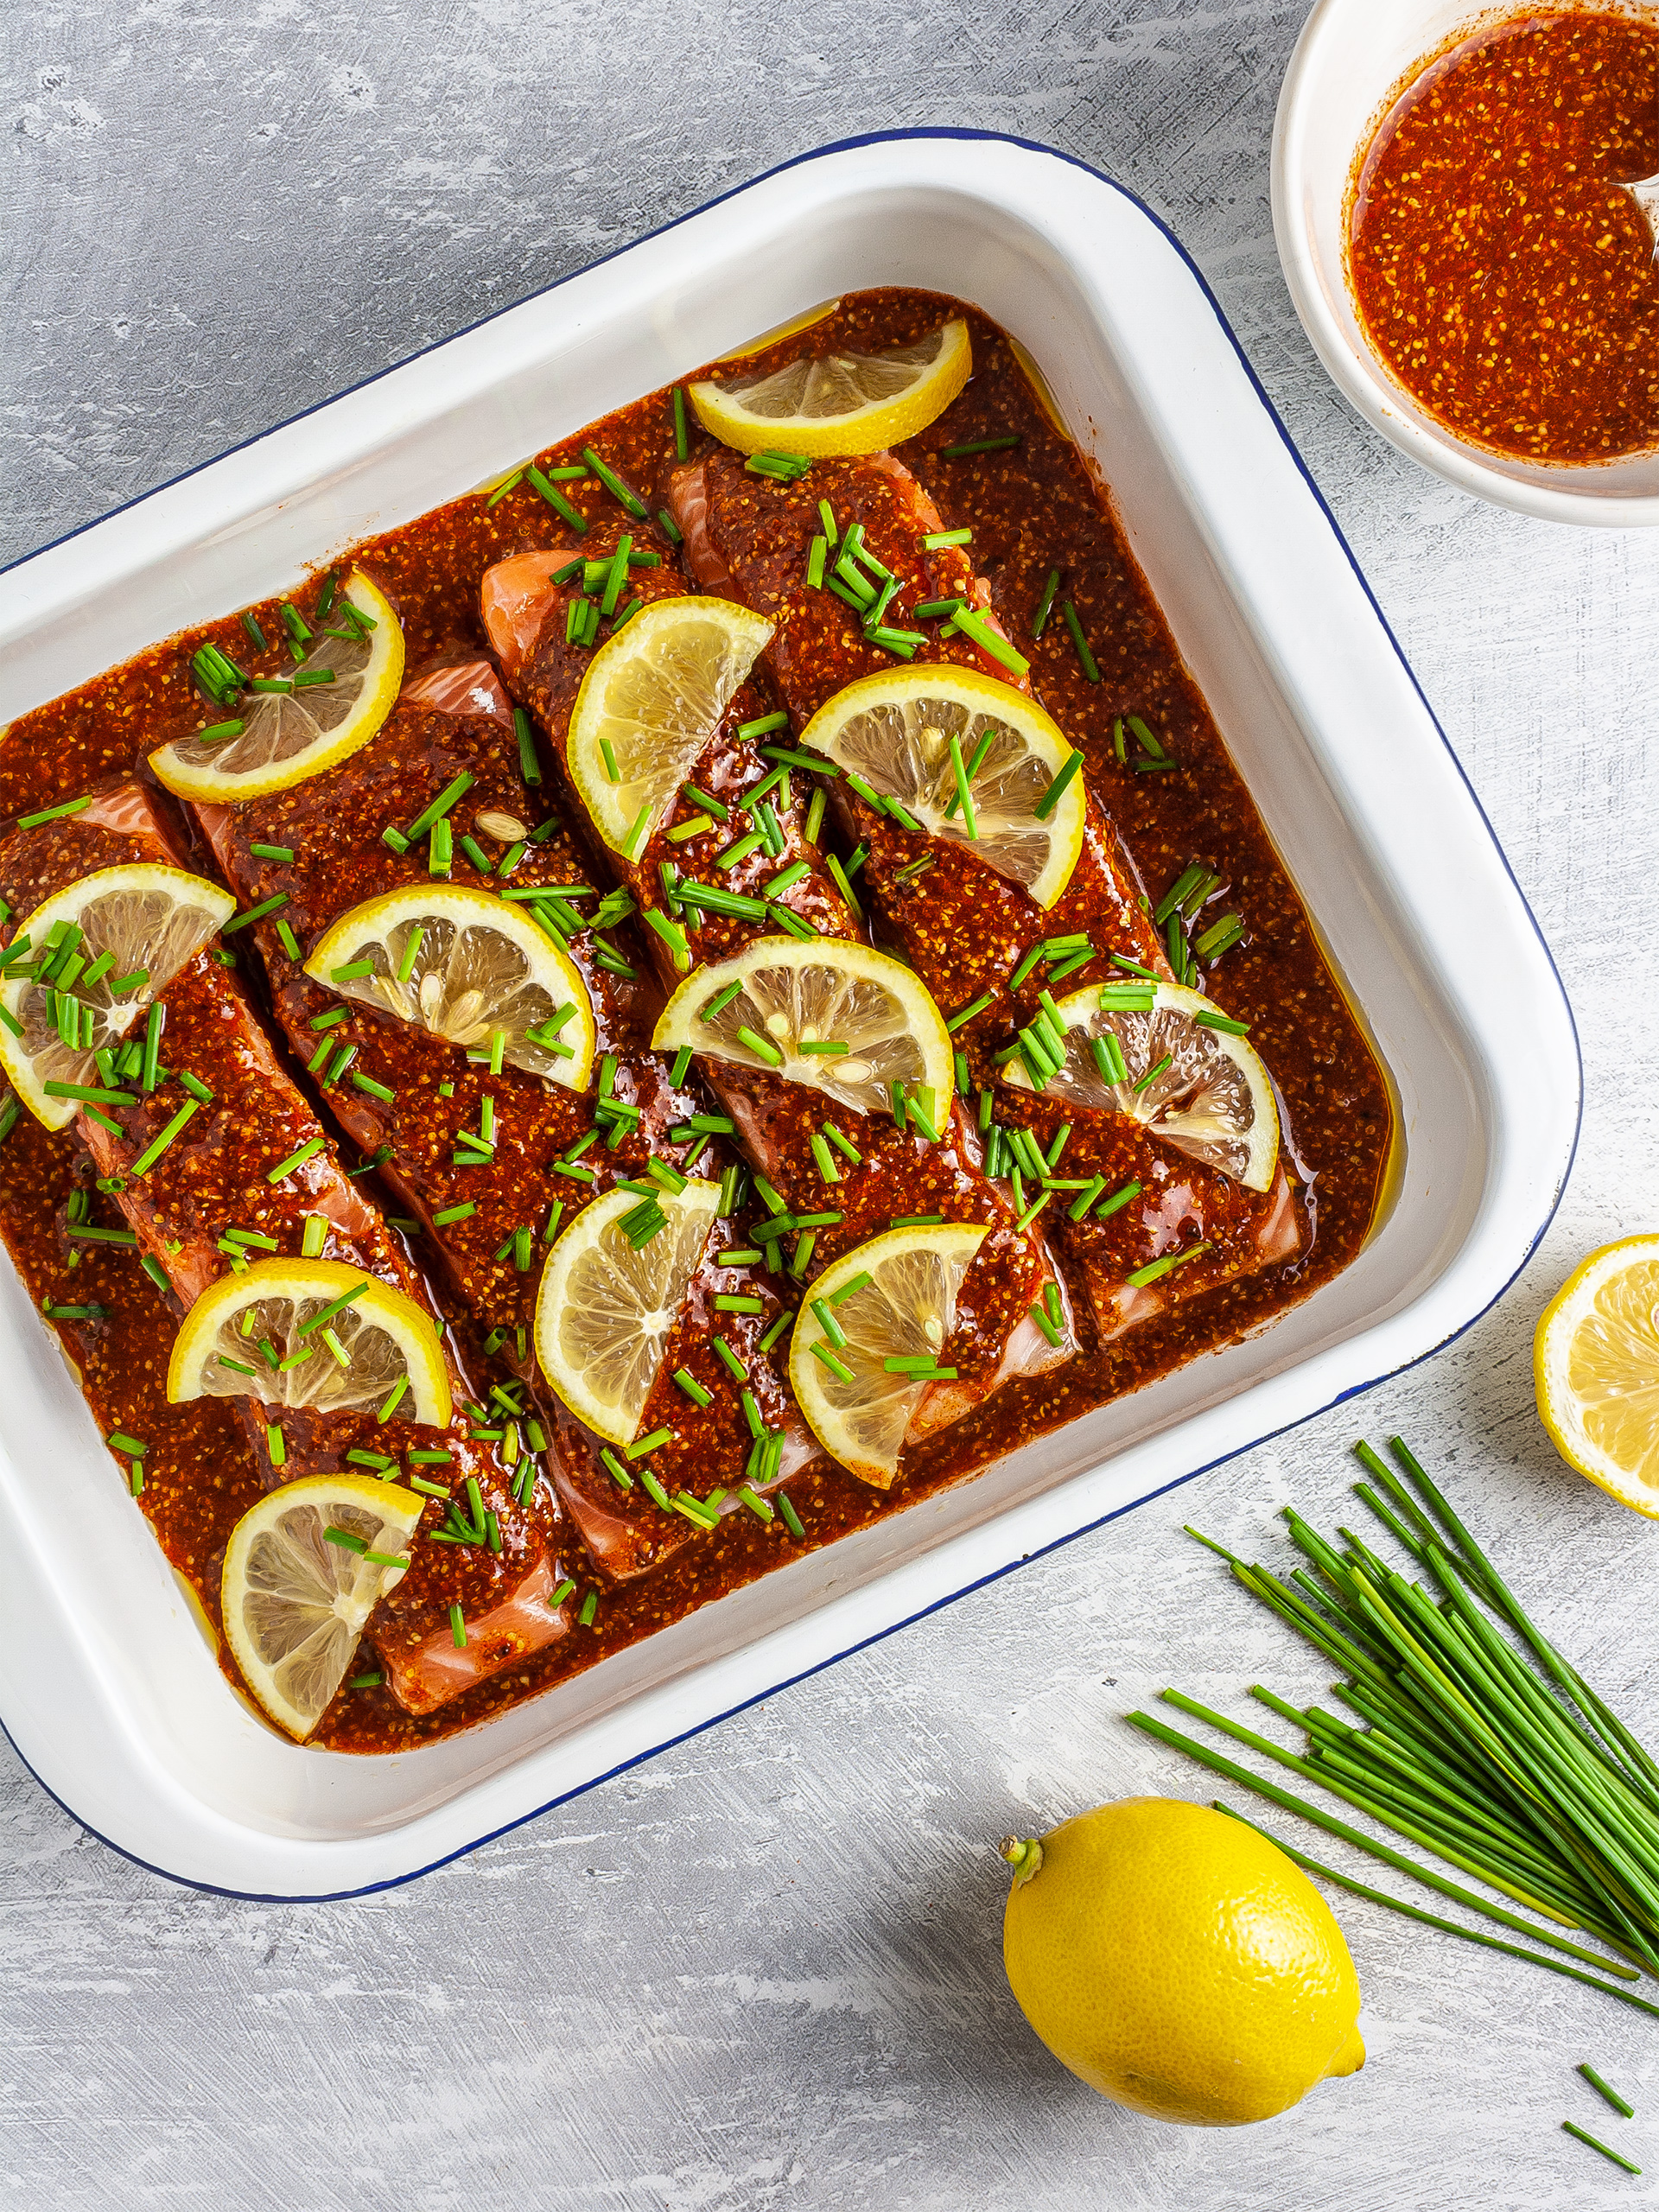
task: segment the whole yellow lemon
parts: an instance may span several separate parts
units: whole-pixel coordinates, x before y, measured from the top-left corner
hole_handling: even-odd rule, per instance
[[[1232,2126],[1268,2118],[1297,2103],[1319,2080],[1357,2071],[1366,2055],[1356,2025],[1360,2001],[1357,1977],[1337,1920],[1307,1878],[1264,1836],[1242,1821],[1186,1801],[1141,1797],[1119,1801],[1068,1821],[1036,1842],[1011,1838],[1001,1847],[1015,1873],[1005,1914],[1004,1957],[1011,1988],[1033,2028],[1058,2059],[1105,2097],[1158,2119],[1192,2125]]]

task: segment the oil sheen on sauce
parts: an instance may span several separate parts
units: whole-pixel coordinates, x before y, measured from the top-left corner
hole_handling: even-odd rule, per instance
[[[1222,873],[1249,934],[1219,963],[1208,987],[1219,1007],[1248,1023],[1281,1090],[1286,1143],[1306,1228],[1297,1262],[1224,1285],[1040,1378],[1007,1384],[973,1418],[911,1452],[894,1491],[874,1491],[832,1465],[790,1484],[809,1546],[822,1545],[963,1480],[1000,1455],[1258,1326],[1332,1279],[1358,1253],[1380,1199],[1392,1138],[1387,1085],[1103,495],[1044,409],[998,327],[958,302],[912,291],[851,295],[827,320],[753,358],[756,372],[808,351],[873,350],[913,342],[952,313],[969,317],[975,374],[947,413],[899,452],[953,528],[967,526],[1003,626],[1029,656],[1040,698],[1074,742],[1154,900],[1196,856]],[[56,1330],[101,1426],[148,1442],[136,1504],[216,1624],[219,1573],[230,1529],[260,1493],[259,1479],[230,1409],[210,1400],[169,1407],[163,1389],[175,1319],[129,1252],[69,1238],[92,1173],[72,1132],[52,1136],[23,1115],[0,1148],[0,1230],[36,1304]],[[344,1751],[394,1751],[476,1723],[746,1584],[802,1549],[783,1527],[740,1512],[637,1581],[606,1592],[592,1623],[432,1714],[411,1717],[381,1688],[341,1692],[311,1741]],[[168,640],[15,722],[0,742],[0,819],[69,798],[114,768],[143,772],[147,753],[200,716],[187,662],[205,636],[231,637],[223,621]],[[353,550],[400,610],[410,666],[485,649],[478,610],[480,579],[497,560],[559,541],[559,523],[527,484],[494,504],[469,495]],[[676,459],[670,396],[656,391],[537,456],[545,469],[595,448],[658,510]],[[1090,681],[1062,623],[1030,636],[1048,573],[1058,566],[1098,664]],[[1160,734],[1180,772],[1141,776],[1114,749],[1114,726],[1133,715]],[[486,1386],[493,1372],[470,1317],[449,1316],[474,1377]],[[1018,435],[1018,444],[955,460],[941,448]],[[253,610],[268,633],[278,630],[274,601]]]

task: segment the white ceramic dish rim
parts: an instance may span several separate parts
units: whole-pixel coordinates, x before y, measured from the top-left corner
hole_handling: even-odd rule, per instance
[[[808,1662],[779,1674],[751,1694],[725,1699],[714,1710],[702,1712],[690,1725],[665,1733],[656,1740],[590,1774],[569,1787],[514,1809],[510,1818],[491,1822],[483,1832],[469,1835],[416,1865],[401,1865],[362,1880],[296,1888],[248,1888],[232,1880],[205,1878],[164,1865],[123,1843],[118,1836],[87,1821],[38,1766],[25,1758],[44,1787],[79,1820],[113,1847],[168,1878],[217,1892],[279,1901],[363,1894],[417,1877],[1007,1573],[1025,1559],[1038,1556],[1381,1381],[1461,1334],[1501,1294],[1528,1259],[1554,1214],[1575,1148],[1582,1093],[1576,1033],[1552,958],[1477,800],[1313,481],[1279,421],[1205,281],[1170,231],[1133,195],[1070,157],[1031,143],[971,130],[932,130],[871,135],[838,143],[785,164],[651,235],[652,238],[680,227],[725,202],[756,192],[803,165],[856,154],[865,149],[900,149],[930,143],[965,143],[1004,150],[1009,155],[1065,162],[1089,181],[1090,187],[1109,192],[1133,207],[1175,252],[1186,274],[1192,279],[1227,345],[1242,368],[1256,403],[1260,405],[1329,529],[1426,719],[1438,738],[1472,811],[1472,820],[1489,842],[1515,899],[1513,921],[1523,918],[1536,955],[1541,955],[1541,976],[1554,981],[1554,995],[1547,1009],[1547,1018],[1557,1022],[1561,1038],[1569,1045],[1573,1069],[1570,1110],[1567,1113],[1560,1159],[1550,1162],[1547,1184],[1539,1190],[1539,1217],[1519,1238],[1506,1235],[1501,1277],[1495,1281],[1489,1264],[1476,1303],[1472,1307],[1465,1300],[1453,1314],[1435,1308],[1435,1297],[1449,1274],[1467,1271],[1468,1247],[1463,1247],[1430,1287],[1406,1310],[1316,1356],[1323,1373],[1334,1361],[1351,1370],[1339,1377],[1339,1388],[1321,1387],[1313,1393],[1313,1403],[1306,1402],[1306,1389],[1282,1419],[1272,1420],[1261,1428],[1226,1438],[1224,1448],[1201,1457],[1200,1462],[1170,1479],[1137,1491],[1135,1496],[1094,1512],[1078,1522],[1056,1502],[1069,1494],[1080,1503],[1086,1487],[1097,1486],[1103,1471],[1086,1471],[1001,1514],[996,1520],[948,1539],[938,1550],[842,1598],[828,1599],[817,1612],[773,1633],[779,1640],[799,1630],[798,1642],[824,1644],[823,1623],[832,1612],[839,1619],[855,1616],[862,1600],[867,1614],[870,1610],[868,1600],[902,1578],[918,1579],[918,1572],[935,1561],[932,1580],[937,1582],[945,1559],[960,1560],[965,1566],[976,1553],[996,1552],[996,1560],[986,1571],[964,1573],[926,1603],[910,1609],[896,1619],[883,1616],[868,1632],[851,1634],[830,1643]],[[1217,1427],[1217,1415],[1267,1391],[1281,1400],[1294,1396],[1294,1378],[1306,1373],[1310,1361],[1269,1376],[1218,1408],[1213,1406],[1192,1416],[1202,1431]],[[317,1872],[341,1855],[341,1847],[283,1839],[285,1849],[296,1853],[311,1872],[310,1858],[315,1854]],[[1041,1522],[1058,1530],[1031,1543],[1016,1556],[1009,1556],[1010,1534],[1027,1529],[1034,1537]],[[1155,1440],[1167,1450],[1172,1444],[1179,1449],[1178,1427],[1168,1430]],[[550,294],[589,273],[582,270],[546,289]],[[13,570],[25,567],[41,555],[28,556],[28,561],[13,564]],[[54,543],[58,546],[85,532],[73,531]],[[978,164],[975,183],[960,188],[984,190],[978,181]],[[1375,1353],[1387,1351],[1381,1363],[1374,1363]],[[608,261],[631,251],[631,247],[605,257]],[[811,1631],[815,1618],[821,1627],[816,1635]],[[89,531],[102,527],[102,523],[86,525]],[[397,369],[383,372],[383,376],[397,376]],[[186,478],[201,474],[200,470],[186,472]],[[365,385],[381,381],[380,378],[365,380]],[[1361,1357],[1361,1346],[1373,1349]],[[441,346],[425,349],[427,353],[440,352]]]
[[[1416,405],[1372,353],[1351,315],[1338,311],[1334,299],[1347,300],[1345,275],[1320,253],[1310,235],[1308,136],[1329,105],[1331,81],[1343,79],[1342,42],[1349,22],[1377,16],[1377,0],[1315,0],[1287,67],[1275,113],[1271,159],[1271,200],[1275,241],[1286,282],[1299,316],[1327,372],[1358,414],[1397,449],[1461,490],[1536,518],[1597,528],[1642,528],[1659,525],[1659,494],[1618,490],[1611,475],[1620,463],[1548,471],[1517,461],[1512,466],[1458,438]],[[1338,189],[1344,193],[1352,153],[1414,54],[1385,79],[1359,89],[1350,111],[1358,118]],[[1427,35],[1416,54],[1428,54],[1451,32],[1508,12],[1500,6],[1471,4],[1445,7],[1440,31]],[[1572,5],[1572,0],[1541,0],[1540,13]],[[1653,479],[1655,456],[1630,456]]]

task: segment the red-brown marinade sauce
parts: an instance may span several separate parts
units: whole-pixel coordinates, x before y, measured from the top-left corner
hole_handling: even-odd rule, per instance
[[[1486,447],[1536,461],[1585,464],[1650,448],[1659,442],[1659,269],[1645,217],[1618,184],[1659,173],[1659,22],[1621,13],[1577,10],[1546,15],[1531,10],[1484,26],[1420,67],[1362,155],[1351,188],[1348,229],[1351,283],[1369,337],[1389,368],[1421,404],[1454,431]]]
[[[788,1485],[809,1545],[823,1544],[966,1478],[996,1457],[1266,1322],[1335,1276],[1360,1250],[1382,1191],[1392,1135],[1388,1087],[1108,505],[1071,443],[1055,429],[996,325],[938,296],[889,290],[849,296],[830,317],[745,364],[760,370],[805,351],[911,343],[954,312],[969,315],[976,366],[968,387],[938,422],[899,452],[931,493],[948,527],[971,527],[975,564],[991,583],[1001,622],[1030,658],[1039,695],[1078,747],[1154,900],[1196,858],[1224,874],[1249,934],[1218,962],[1207,988],[1225,1011],[1247,1021],[1282,1091],[1287,1149],[1305,1217],[1304,1250],[1298,1262],[1223,1286],[1039,1379],[1007,1384],[970,1420],[913,1451],[896,1491],[882,1494],[832,1466]],[[162,1389],[174,1317],[124,1254],[67,1240],[65,1205],[89,1171],[72,1135],[50,1138],[24,1117],[0,1147],[0,1230],[37,1304],[103,1305],[105,1319],[58,1322],[100,1423],[148,1440],[141,1507],[217,1622],[219,1571],[230,1529],[257,1493],[257,1479],[223,1407],[167,1408]],[[801,1549],[783,1525],[738,1513],[639,1582],[602,1592],[593,1624],[424,1719],[402,1713],[384,1688],[341,1694],[313,1740],[342,1751],[381,1751],[415,1744],[474,1723],[746,1583]],[[15,722],[0,741],[0,820],[74,795],[111,768],[137,768],[163,740],[213,718],[190,684],[188,655],[210,636],[253,673],[265,665],[234,616],[169,640]],[[485,569],[512,553],[568,542],[568,530],[526,480],[493,505],[469,495],[354,550],[400,608],[410,667],[483,650],[478,592]],[[677,460],[670,396],[658,391],[537,456],[546,467],[594,448],[658,512]],[[1099,667],[1091,682],[1059,620],[1030,638],[1048,571],[1057,566]],[[1116,728],[1132,715],[1157,733],[1179,772],[1140,774],[1113,743]],[[955,460],[943,448],[1018,435],[1018,444]],[[253,610],[280,665],[275,601]],[[454,1315],[478,1375],[488,1373],[467,1316]],[[646,539],[672,561],[672,542],[659,531]],[[295,599],[308,610],[318,585]]]

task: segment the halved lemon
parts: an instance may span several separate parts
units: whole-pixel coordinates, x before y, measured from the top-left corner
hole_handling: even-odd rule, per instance
[[[895,797],[930,834],[963,843],[996,870],[1022,886],[1041,908],[1052,908],[1072,875],[1082,846],[1087,806],[1082,778],[1073,775],[1043,816],[1037,810],[1074,748],[1042,709],[1007,684],[964,667],[938,665],[884,671],[860,679],[834,696],[810,721],[799,741],[863,779],[882,797]],[[968,784],[973,820],[960,803],[956,772],[958,756]]]
[[[815,1279],[800,1308],[791,1338],[789,1376],[802,1412],[824,1448],[862,1481],[886,1489],[894,1478],[909,1424],[930,1382],[916,1363],[940,1356],[955,1328],[957,1294],[988,1229],[969,1224],[894,1229],[846,1253]]]
[[[1568,1464],[1615,1497],[1650,1517],[1659,1518],[1659,1235],[1623,1238],[1594,1252],[1576,1270],[1541,1315],[1534,1340],[1535,1381],[1539,1413],[1555,1447]]]
[[[1056,1003],[1066,1039],[1064,1065],[1045,1085],[1045,1095],[1136,1119],[1179,1150],[1254,1191],[1264,1192],[1273,1184],[1280,1130],[1271,1082],[1262,1062],[1245,1039],[1207,1025],[1197,1017],[1217,1011],[1205,997],[1182,987],[1127,976],[1103,989],[1092,984]],[[1014,1087],[1033,1088],[1026,1068],[1017,1058],[1003,1065],[1002,1079]],[[1113,1044],[1121,1056],[1122,1073],[1111,1055]],[[1137,998],[1150,1004],[1124,1005]]]
[[[398,1289],[340,1262],[276,1256],[217,1280],[193,1305],[175,1340],[166,1384],[170,1402],[209,1396],[252,1396],[274,1412],[290,1408],[331,1413],[392,1405],[395,1417],[436,1427],[448,1427],[453,1411],[448,1375],[437,1329],[429,1316]]]
[[[124,1044],[139,1017],[236,910],[233,896],[204,879],[160,863],[134,863],[96,871],[43,903],[21,924],[11,943],[28,938],[27,960],[0,982],[0,1062],[22,1102],[49,1129],[65,1127],[78,1110],[76,1100],[48,1094],[47,1084],[99,1088],[95,1052]]]
[[[367,1477],[332,1475],[297,1480],[272,1491],[238,1520],[230,1536],[221,1580],[221,1612],[232,1653],[250,1691],[272,1719],[299,1741],[307,1738],[341,1686],[374,1604],[407,1572],[407,1550],[423,1511],[424,1499],[408,1490]]]
[[[771,449],[819,457],[874,453],[912,437],[943,413],[963,389],[972,370],[971,347],[966,321],[955,317],[913,344],[873,354],[849,353],[800,357],[763,377],[694,381],[687,391],[702,427],[723,443],[747,454]]]
[[[693,1179],[677,1194],[664,1191],[650,1198],[626,1189],[614,1190],[582,1210],[559,1238],[548,1259],[538,1290],[534,1324],[537,1356],[544,1376],[571,1411],[610,1443],[626,1446],[633,1439],[673,1328],[719,1213],[720,1185]]]
[[[417,1026],[461,1047],[481,1048],[502,1033],[504,1060],[543,1079],[580,1090],[589,1084],[595,1048],[594,1016],[585,980],[576,964],[518,907],[474,886],[416,883],[369,899],[336,920],[313,950],[304,972],[342,995]]]
[[[580,795],[607,845],[629,857],[636,855],[664,816],[677,788],[713,737],[729,702],[772,635],[774,626],[749,610],[719,598],[687,595],[648,604],[594,654],[580,689],[568,728],[567,760]]]
[[[362,572],[354,572],[341,589],[334,620],[320,627],[307,658],[285,677],[292,689],[280,692],[248,691],[225,718],[242,721],[241,734],[206,745],[190,738],[174,741],[149,756],[150,766],[164,786],[185,799],[232,804],[282,791],[340,764],[376,734],[396,704],[404,667],[404,641],[397,615],[384,594]],[[372,626],[365,635],[339,610],[347,601]]]
[[[810,943],[770,936],[756,939],[731,958],[701,968],[675,989],[656,1026],[652,1048],[670,1053],[684,1046],[819,1090],[860,1113],[893,1112],[892,1085],[899,1084],[908,1098],[922,1092],[921,1107],[936,1131],[942,1131],[953,1094],[954,1066],[950,1037],[943,1016],[925,988],[904,964],[856,942],[826,938]]]

